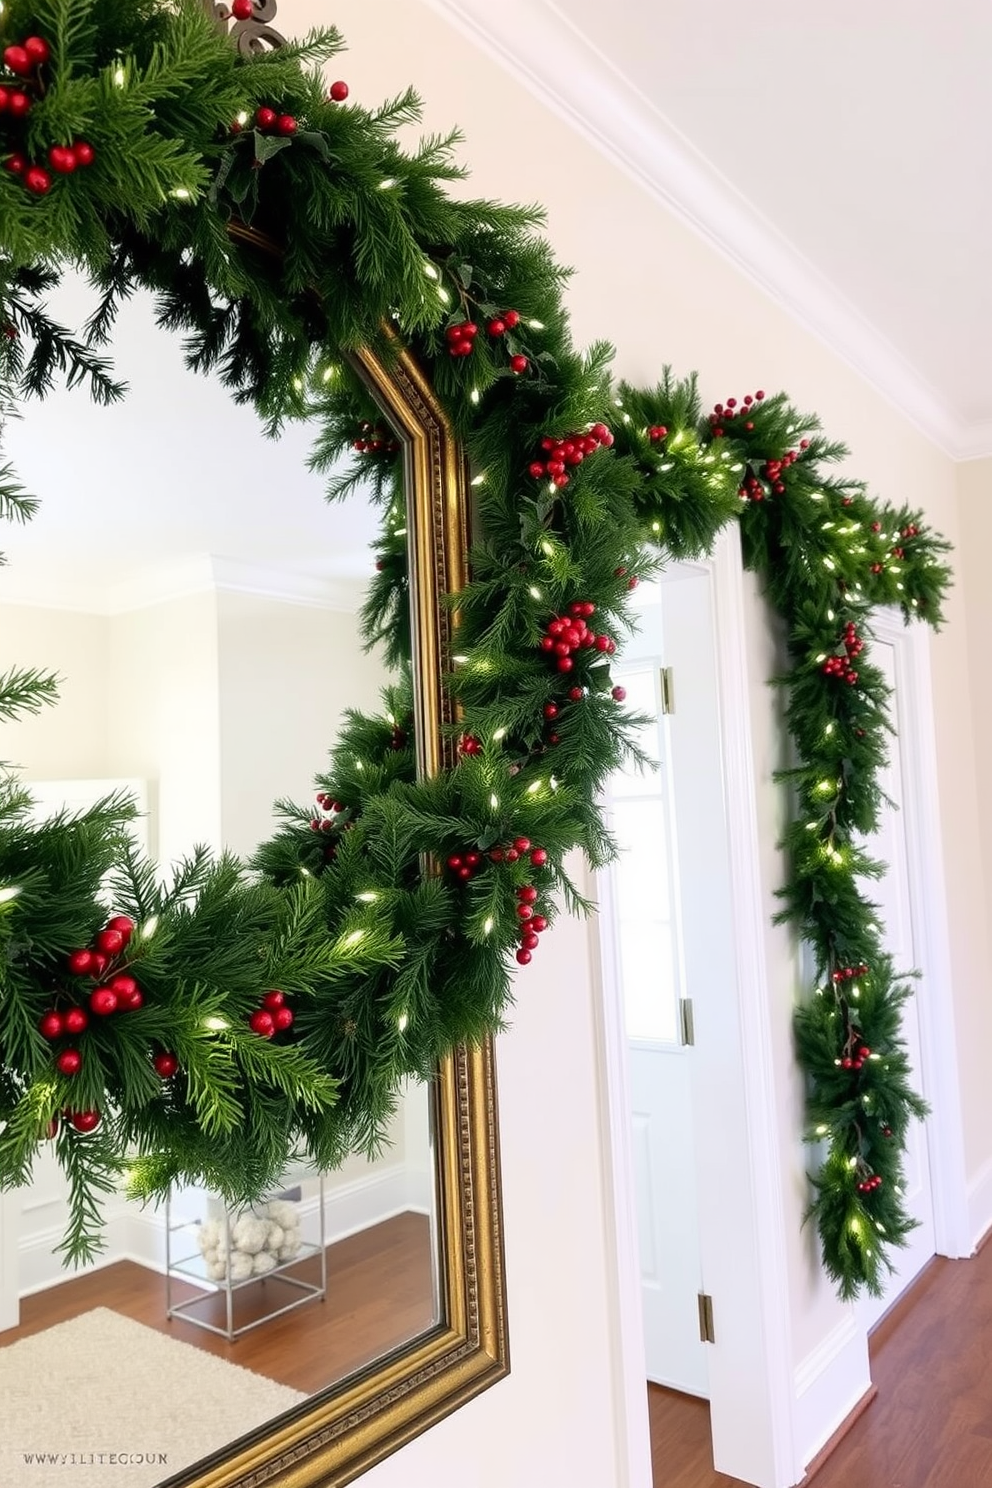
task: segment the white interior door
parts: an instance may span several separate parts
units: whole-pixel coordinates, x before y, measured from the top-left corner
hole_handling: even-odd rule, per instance
[[[630,1110],[647,1377],[653,1382],[700,1395],[707,1395],[706,1352],[699,1336],[697,1298],[701,1286],[696,1189],[691,1120],[690,1051],[679,1042],[679,1001],[682,984],[676,862],[667,729],[661,703],[661,587],[656,585],[642,605],[643,631],[615,673],[627,690],[627,706],[650,718],[638,741],[655,764],[654,772],[621,771],[611,780],[607,798],[608,817],[622,854],[609,873],[607,913],[613,974],[623,1003],[630,1078]]]
[[[907,797],[901,723],[909,702],[906,690],[900,688],[898,642],[878,636],[872,648],[872,660],[883,672],[891,691],[891,720],[896,731],[889,744],[889,763],[879,781],[888,802],[882,805],[879,833],[867,844],[871,856],[887,865],[884,877],[865,885],[866,893],[879,905],[885,950],[892,956],[896,972],[909,972],[919,965],[919,950],[914,937],[911,883],[913,866],[910,856],[907,826],[913,803]],[[915,1120],[907,1133],[904,1205],[917,1224],[904,1248],[892,1248],[893,1271],[882,1299],[865,1298],[860,1305],[864,1325],[870,1328],[918,1274],[936,1250],[934,1215],[926,1124]],[[927,995],[926,981],[921,979],[903,1009],[902,1032],[911,1062],[915,1089],[925,1091],[925,1065],[921,1034],[920,999]]]
[[[710,634],[697,620],[709,607],[709,575],[687,564],[670,570],[661,584],[646,587],[640,603],[642,627],[616,671],[627,690],[627,705],[651,718],[639,742],[656,763],[655,774],[619,773],[611,782],[606,805],[623,854],[609,876],[604,912],[612,973],[620,989],[626,1022],[641,1281],[648,1379],[704,1398],[709,1395],[707,1346],[700,1340],[698,1298],[705,1289],[699,1230],[699,1167],[694,1134],[693,1070],[698,1051],[682,1042],[679,999],[705,1004],[726,972],[730,924],[710,918],[713,880],[725,869],[726,850],[715,702],[716,683]],[[660,670],[674,657],[675,714],[662,714]]]

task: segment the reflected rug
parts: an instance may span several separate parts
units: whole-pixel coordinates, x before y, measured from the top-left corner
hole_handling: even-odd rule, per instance
[[[0,1483],[5,1488],[150,1488],[304,1399],[305,1395],[104,1308],[99,1308],[5,1347],[0,1333]]]

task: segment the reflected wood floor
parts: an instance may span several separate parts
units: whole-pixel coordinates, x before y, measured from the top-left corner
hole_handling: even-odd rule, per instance
[[[992,1488],[992,1242],[969,1261],[934,1260],[873,1333],[870,1343],[872,1377],[879,1390],[876,1398],[811,1479],[809,1488]],[[649,1385],[654,1488],[745,1488],[741,1480],[713,1471],[707,1403]]]
[[[22,1300],[20,1326],[0,1334],[1,1347],[97,1307],[105,1307],[306,1394],[322,1389],[428,1329],[434,1320],[430,1230],[427,1216],[406,1212],[327,1247],[327,1296],[263,1325],[231,1342],[181,1319],[166,1319],[165,1277],[132,1262],[118,1262]],[[239,1295],[248,1310],[236,1315],[236,1324],[266,1310],[265,1294],[273,1283],[265,1282],[246,1287]],[[317,1257],[291,1269],[304,1280],[319,1281]],[[206,1317],[223,1323],[223,1298],[215,1296]],[[174,1302],[199,1294],[197,1289],[174,1284]],[[289,1300],[283,1288],[278,1301]]]

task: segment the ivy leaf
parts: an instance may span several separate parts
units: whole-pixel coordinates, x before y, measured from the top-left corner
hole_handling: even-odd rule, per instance
[[[231,148],[225,154],[220,164],[208,198],[211,203],[216,204],[220,195],[227,183],[228,179],[236,161],[235,151]]]
[[[325,135],[318,131],[302,131],[295,136],[296,140],[314,150],[325,163],[338,163],[339,157],[330,149]]]
[[[288,137],[264,135],[254,130],[255,160],[256,165],[262,165],[279,153],[290,146],[291,141]]]
[[[228,187],[228,195],[239,208],[243,208],[250,196],[252,209],[257,205],[257,177],[253,174],[249,174],[236,181]]]
[[[455,272],[463,287],[467,292],[471,287],[474,276],[474,269],[472,265],[467,263],[462,263],[457,266]]]

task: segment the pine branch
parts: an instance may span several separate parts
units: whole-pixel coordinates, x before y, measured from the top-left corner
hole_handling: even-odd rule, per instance
[[[0,719],[12,720],[26,713],[38,714],[44,706],[52,704],[58,699],[58,680],[54,674],[41,672],[35,669],[13,668],[0,675]]]

